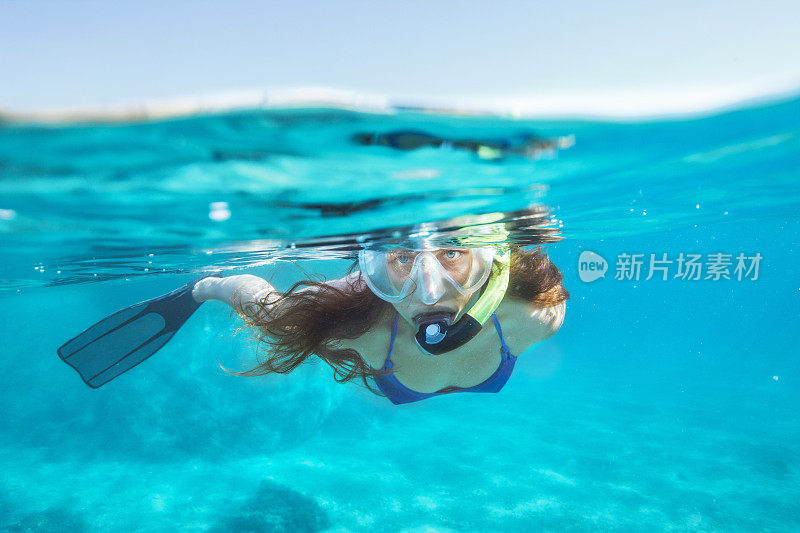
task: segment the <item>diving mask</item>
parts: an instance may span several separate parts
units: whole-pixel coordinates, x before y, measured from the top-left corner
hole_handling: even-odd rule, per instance
[[[482,287],[491,274],[493,260],[498,250],[495,246],[438,248],[422,246],[418,248],[407,248],[399,247],[379,249],[364,249],[359,252],[359,266],[367,284],[378,297],[390,303],[397,303],[414,293],[426,305],[432,305],[439,301],[451,287],[463,295],[470,295]]]

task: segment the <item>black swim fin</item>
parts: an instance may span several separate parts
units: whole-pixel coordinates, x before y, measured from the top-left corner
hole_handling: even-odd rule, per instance
[[[58,348],[58,356],[77,371],[88,386],[97,388],[139,364],[164,346],[201,304],[195,301],[192,295],[192,289],[197,282],[210,276],[206,274],[167,294],[141,302],[112,314],[84,331]]]

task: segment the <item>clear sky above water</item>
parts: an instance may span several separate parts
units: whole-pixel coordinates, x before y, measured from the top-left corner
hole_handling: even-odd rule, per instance
[[[756,3],[728,1],[621,2],[439,1],[370,2],[366,1],[312,2],[199,1],[75,2],[5,0],[0,5],[0,110],[23,110],[125,104],[151,100],[254,89],[269,90],[314,86],[410,98],[466,98],[571,101],[583,98],[630,99],[631,95],[649,93],[648,106],[671,99],[707,100],[744,97],[800,87],[800,4],[795,0]]]

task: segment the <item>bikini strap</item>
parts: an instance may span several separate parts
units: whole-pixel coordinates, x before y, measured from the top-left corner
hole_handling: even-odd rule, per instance
[[[397,312],[394,322],[391,335],[390,343],[385,364],[384,365],[384,369],[392,369],[393,365],[391,361],[391,354],[396,336],[399,316]]]
[[[511,352],[504,340],[502,329],[499,323],[499,321],[495,313],[493,313],[492,316],[495,326],[500,338],[501,346],[500,350],[501,352],[501,357],[511,357]]]

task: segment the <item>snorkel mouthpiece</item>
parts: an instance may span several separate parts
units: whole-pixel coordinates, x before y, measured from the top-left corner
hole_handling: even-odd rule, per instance
[[[446,322],[442,321],[439,321],[434,323],[430,323],[424,327],[425,337],[425,342],[428,344],[436,344],[445,338],[447,326]],[[421,327],[419,331],[423,331]]]
[[[432,313],[415,317],[414,322],[418,329],[417,337],[422,333],[425,344],[437,344],[445,338],[448,328],[452,325],[454,317],[454,313]]]
[[[454,340],[453,334],[463,330],[463,321],[465,318],[469,319],[468,314],[456,323],[452,324],[452,314],[432,314],[418,318],[415,322],[418,327],[418,331],[415,337],[417,344],[427,353],[431,355],[437,355],[454,348],[447,348]],[[443,345],[439,346],[446,338],[447,342]],[[450,328],[456,326],[455,330],[451,331]]]
[[[421,324],[415,338],[416,343],[426,353],[430,355],[438,355],[445,353],[461,346],[473,338],[480,330],[483,325],[466,313],[459,321],[450,326],[447,321],[442,320]]]
[[[450,324],[450,315],[432,315],[420,317],[417,321],[418,330],[415,339],[420,349],[427,354],[435,356],[455,349],[465,344],[479,333],[483,325],[497,308],[505,295],[509,281],[510,252],[507,246],[503,246],[501,254],[496,258],[500,268],[498,274],[492,274],[489,279],[482,295],[469,311],[462,316],[455,324]]]

